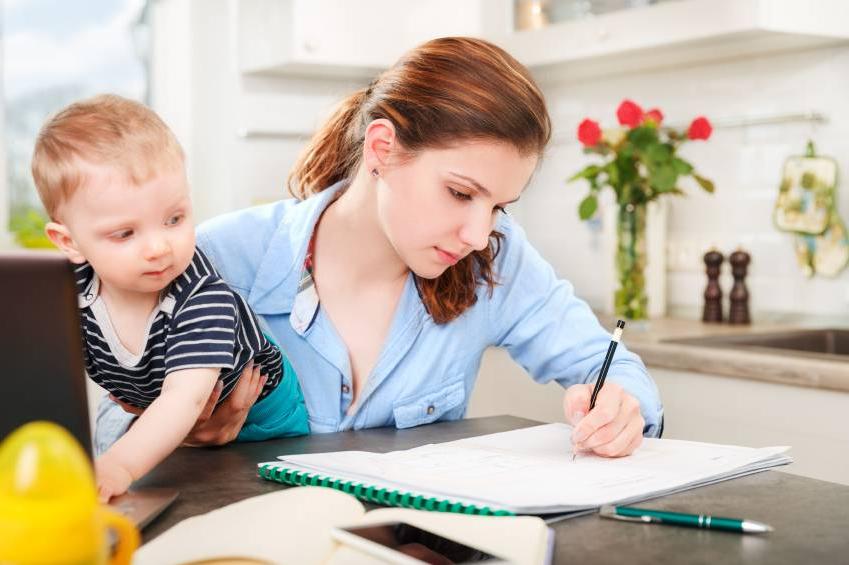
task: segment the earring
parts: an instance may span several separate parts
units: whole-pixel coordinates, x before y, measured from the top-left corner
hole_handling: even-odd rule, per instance
[[[371,172],[371,173],[373,177],[377,177],[379,176],[379,172],[378,172],[377,168],[374,168]]]

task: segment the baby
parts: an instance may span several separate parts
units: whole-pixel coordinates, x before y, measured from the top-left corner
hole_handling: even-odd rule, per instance
[[[49,239],[75,264],[87,374],[119,400],[145,410],[127,433],[95,461],[99,496],[103,500],[122,493],[175,449],[191,430],[218,380],[222,382],[221,400],[233,390],[242,372],[260,367],[262,390],[237,439],[247,441],[308,433],[308,418],[297,377],[278,347],[260,329],[258,321],[244,299],[225,284],[201,251],[196,248],[190,195],[185,172],[183,151],[172,132],[154,112],[138,103],[113,95],[103,95],[70,105],[46,123],[37,138],[32,163],[33,178],[51,221],[44,227]]]

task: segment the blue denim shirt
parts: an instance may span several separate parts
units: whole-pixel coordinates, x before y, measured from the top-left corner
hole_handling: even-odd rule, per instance
[[[283,348],[299,376],[309,414],[311,431],[317,433],[385,426],[405,428],[442,420],[455,420],[464,417],[485,349],[491,346],[502,347],[540,384],[554,380],[565,386],[595,380],[612,336],[602,328],[586,303],[574,295],[572,284],[557,278],[552,268],[527,241],[524,231],[507,215],[502,216],[495,228],[505,235],[494,269],[499,282],[490,296],[486,287],[478,287],[478,302],[450,323],[438,325],[428,315],[410,274],[405,286],[381,353],[361,392],[356,409],[351,409],[353,390],[348,350],[320,306],[309,325],[293,315],[307,247],[319,216],[343,185],[337,185],[303,201],[291,199],[223,215],[199,226],[197,242],[223,278],[235,290],[243,295]],[[622,345],[618,346],[607,380],[615,381],[640,401],[647,436],[658,436],[663,408],[656,387],[639,358]],[[110,406],[102,406],[98,425],[107,428],[97,434],[107,443],[122,432],[120,422],[108,423],[119,415]]]

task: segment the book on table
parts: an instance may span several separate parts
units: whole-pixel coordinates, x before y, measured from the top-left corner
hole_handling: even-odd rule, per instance
[[[385,563],[352,546],[336,542],[330,535],[331,528],[392,522],[404,522],[482,550],[509,562],[521,565],[545,565],[551,562],[553,532],[541,518],[528,516],[496,518],[421,511],[401,508],[382,508],[366,512],[364,505],[353,497],[331,489],[306,487],[288,489],[254,497],[182,521],[139,549],[133,559],[134,565],[159,565],[231,563],[271,563],[308,565],[317,564],[329,565]]]
[[[447,512],[490,515],[583,513],[608,504],[627,504],[746,475],[789,463],[788,447],[755,448],[676,440],[647,438],[634,454],[620,458],[606,458],[584,453],[572,460],[570,435],[572,428],[566,424],[548,424],[386,453],[355,451],[280,456],[278,461],[258,463],[258,473],[262,478],[292,485],[329,487],[346,492],[370,503]]]

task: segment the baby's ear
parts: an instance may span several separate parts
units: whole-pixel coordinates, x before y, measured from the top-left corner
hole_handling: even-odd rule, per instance
[[[45,226],[45,232],[47,236],[54,245],[65,254],[72,263],[81,264],[86,261],[85,257],[79,251],[76,243],[67,227],[63,224],[55,222],[48,222]]]

